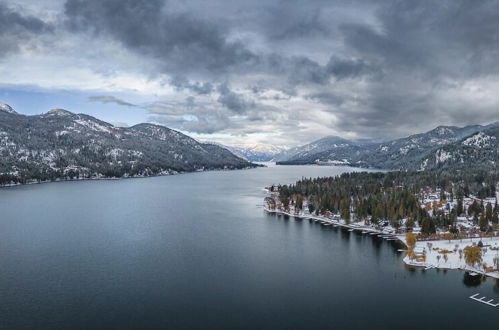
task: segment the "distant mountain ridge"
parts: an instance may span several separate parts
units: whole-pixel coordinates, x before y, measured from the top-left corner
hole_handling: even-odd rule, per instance
[[[267,162],[275,160],[276,155],[283,153],[287,149],[283,147],[271,145],[255,144],[250,145],[245,145],[229,146],[223,145],[223,147],[227,149],[236,155],[242,158],[252,162]]]
[[[471,137],[480,132],[488,136],[489,132],[494,136],[494,130],[499,126],[497,122],[486,126],[478,125],[472,125],[463,127],[447,126],[440,126],[425,133],[416,134],[386,142],[379,142],[359,141],[342,139],[337,137],[321,139],[304,146],[292,149],[292,154],[278,155],[278,164],[339,164],[364,167],[370,167],[397,170],[421,170],[445,166],[446,160],[435,161],[433,156],[435,151],[444,146],[451,148],[454,143],[458,143],[466,137]],[[467,146],[468,153],[461,154],[460,162],[465,163],[473,161],[465,156],[469,154],[471,146]],[[496,163],[497,159],[487,159],[490,166]],[[488,153],[489,158],[498,154]],[[486,141],[497,141],[492,138]]]
[[[349,150],[370,144],[369,140],[349,140],[336,136],[328,136],[315,141],[306,145],[289,149],[289,150],[276,156],[277,162],[288,161],[295,161],[299,163],[303,161],[305,163],[309,161],[307,160],[317,155],[327,152],[334,154],[337,159],[336,160],[340,159],[343,150]]]
[[[251,167],[255,165],[234,155],[226,149],[214,145],[201,143],[181,133],[163,126],[151,124],[139,124],[128,128],[117,127],[88,115],[75,113],[62,109],[53,109],[42,115],[27,116],[18,114],[9,106],[1,106],[0,111],[0,184],[19,183],[60,179],[143,176],[217,169],[234,169]]]

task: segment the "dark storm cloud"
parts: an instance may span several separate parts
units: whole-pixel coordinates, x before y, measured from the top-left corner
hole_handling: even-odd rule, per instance
[[[218,91],[220,95],[217,101],[230,110],[236,113],[243,114],[246,110],[255,106],[254,102],[250,100],[246,100],[244,96],[235,92],[231,91],[225,82],[218,87]]]
[[[281,66],[283,65],[280,69],[283,73],[288,72],[289,74],[289,81],[295,85],[309,83],[323,84],[326,83],[329,76],[327,69],[316,62],[311,60],[306,57],[302,56],[293,58],[288,61],[280,59]]]
[[[8,7],[4,4],[0,2],[0,56],[9,52],[17,51],[19,47],[38,35],[51,32],[52,31],[52,27],[36,17],[28,16],[19,13]]]
[[[98,34],[109,35],[123,43],[130,50],[149,57],[157,61],[161,71],[176,75],[172,82],[176,87],[187,88],[201,94],[211,92],[211,85],[203,83],[191,84],[185,78],[185,73],[213,78],[216,75],[227,73],[269,73],[283,75],[293,84],[316,83],[326,83],[329,78],[336,75],[340,78],[366,73],[367,63],[336,58],[326,65],[322,65],[305,56],[294,56],[290,57],[272,52],[265,53],[252,51],[239,40],[228,41],[230,27],[192,13],[170,10],[168,2],[157,0],[110,0],[106,1],[90,0],[68,0],[64,8],[69,20],[69,24],[73,31],[92,31]],[[300,30],[300,35],[320,29],[317,24],[299,24],[288,27],[292,30]]]
[[[81,46],[88,57],[75,62],[86,64],[96,72],[116,79],[109,86],[125,84],[132,77],[140,80],[136,85],[146,89],[141,79],[158,83],[157,94],[162,87],[171,99],[149,104],[146,108],[152,116],[183,129],[209,133],[231,130],[252,131],[261,127],[273,132],[285,134],[306,128],[295,135],[301,137],[318,127],[330,134],[348,134],[352,136],[383,137],[398,136],[428,129],[439,124],[463,124],[498,120],[499,97],[494,89],[495,81],[499,81],[499,1],[444,0],[438,1],[370,1],[364,0],[302,1],[186,0],[179,1],[147,0],[66,0],[62,13],[55,18],[53,27],[36,17],[0,5],[0,54],[20,49],[41,35],[56,35],[51,42],[63,51],[67,36],[69,47]],[[94,96],[93,101],[126,105],[130,103],[110,96]],[[84,43],[90,41],[95,45],[105,45],[101,53]],[[114,56],[124,61],[114,66]],[[124,71],[125,79],[119,79]]]
[[[134,51],[156,59],[167,72],[225,72],[234,66],[246,64],[254,61],[258,58],[239,42],[230,42],[226,40],[226,31],[218,25],[187,13],[169,11],[168,4],[160,0],[110,0],[106,1],[94,0],[68,0],[65,5],[65,11],[73,30],[93,31],[99,34],[107,34],[117,39],[130,49]]]
[[[397,1],[383,2],[376,12],[380,23],[379,27],[357,24],[344,24],[341,28],[345,42],[356,52],[364,57],[384,61],[385,66],[399,70],[420,71],[430,76],[445,75],[453,77],[468,77],[481,74],[489,74],[492,70],[499,73],[499,66],[494,65],[495,58],[499,55],[499,2],[495,1],[453,1]]]
[[[190,82],[186,77],[177,75],[170,80],[170,84],[177,88],[177,90],[188,90],[200,95],[210,94],[214,89],[213,85],[208,82]]]
[[[380,71],[380,68],[363,60],[354,58],[340,58],[335,56],[331,56],[328,62],[324,66],[318,63],[305,56],[285,57],[273,54],[265,57],[267,72],[286,77],[288,82],[293,86],[312,84],[319,84],[323,85],[329,83],[330,79],[340,79],[353,78],[363,76],[370,76]]]
[[[118,104],[119,105],[133,107],[137,107],[137,105],[128,102],[113,96],[105,95],[100,95],[98,96],[90,96],[88,99],[93,102],[110,103]]]
[[[364,60],[355,58],[347,59],[339,58],[332,56],[326,66],[326,71],[328,75],[337,78],[335,79],[353,78],[372,75],[381,73],[381,68],[376,65],[371,64]]]
[[[272,11],[269,19],[270,21],[268,27],[269,39],[285,40],[299,38],[304,38],[313,35],[317,35],[326,36],[330,34],[330,28],[320,20],[320,13],[318,8],[313,8],[311,13],[306,12],[304,13],[299,6],[289,6],[290,10],[283,10],[282,7],[277,10]],[[276,19],[280,23],[277,27],[275,23]]]
[[[383,136],[428,128],[436,123],[467,124],[458,116],[460,107],[439,95],[453,91],[446,83],[454,80],[456,87],[474,79],[486,78],[499,73],[499,67],[496,62],[499,50],[499,1],[454,1],[398,1],[382,2],[375,14],[379,22],[376,26],[365,24],[345,24],[341,26],[344,41],[351,49],[353,55],[360,56],[366,61],[378,63],[382,68],[383,74],[370,84],[360,97],[358,109],[337,112],[339,119],[338,125],[355,132],[367,129],[371,135]],[[466,104],[469,113],[474,113],[474,121],[483,122],[498,116],[491,108],[476,104]],[[455,94],[459,96],[459,89],[455,88]]]

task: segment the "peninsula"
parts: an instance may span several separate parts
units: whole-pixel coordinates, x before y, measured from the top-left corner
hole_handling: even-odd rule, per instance
[[[324,226],[344,227],[351,231],[355,230],[367,235],[376,235],[388,240],[399,241],[406,246],[404,261],[408,265],[428,268],[457,269],[464,270],[474,275],[479,273],[499,279],[499,235],[497,177],[493,174],[478,171],[473,174],[467,174],[463,171],[432,171],[428,172],[347,173],[336,177],[309,179],[303,179],[291,185],[273,185],[267,188],[268,195],[265,199],[264,207],[267,212],[293,217],[297,219],[309,219],[320,223]]]

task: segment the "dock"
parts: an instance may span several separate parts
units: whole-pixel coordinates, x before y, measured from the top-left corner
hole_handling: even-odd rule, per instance
[[[478,293],[476,293],[476,294],[469,297],[471,299],[476,301],[493,307],[497,307],[499,306],[499,302],[495,302],[494,304],[495,299],[490,299],[484,296],[480,298],[476,297],[481,295]]]

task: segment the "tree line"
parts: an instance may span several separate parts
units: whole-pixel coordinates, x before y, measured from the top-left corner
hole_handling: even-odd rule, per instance
[[[448,230],[452,233],[458,234],[457,217],[464,214],[463,199],[472,195],[481,198],[496,196],[497,172],[475,171],[439,171],[435,170],[422,172],[378,172],[374,173],[364,172],[344,173],[336,177],[313,178],[303,178],[294,184],[278,186],[273,188],[279,191],[279,198],[284,208],[289,208],[290,203],[298,210],[302,209],[306,200],[309,213],[322,214],[328,211],[338,214],[347,222],[354,220],[363,220],[377,225],[386,220],[395,228],[400,227],[402,219],[407,219],[406,226],[409,230],[418,223],[423,235],[431,235],[439,228]],[[475,202],[468,208],[468,215],[474,217],[481,230],[485,231],[489,230],[490,226],[498,223],[498,208],[496,200],[494,205]],[[426,188],[434,192],[440,189],[441,205],[422,206],[421,194]],[[448,202],[456,201],[458,207],[450,208]],[[447,206],[447,212],[440,210],[441,206]]]

